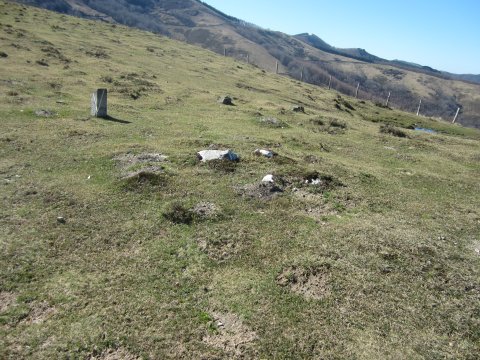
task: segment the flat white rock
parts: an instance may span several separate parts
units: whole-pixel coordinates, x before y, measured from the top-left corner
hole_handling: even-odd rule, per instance
[[[262,182],[269,183],[274,183],[274,178],[272,174],[269,174],[265,176],[262,180]]]
[[[237,155],[230,150],[203,150],[199,152],[198,151],[197,155],[200,161],[205,162],[213,160],[226,159],[232,161],[238,161],[238,155]]]

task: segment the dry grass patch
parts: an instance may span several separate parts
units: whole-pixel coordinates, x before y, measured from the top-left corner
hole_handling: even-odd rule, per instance
[[[203,340],[208,345],[221,350],[225,352],[228,357],[236,359],[254,358],[258,355],[255,349],[255,341],[257,338],[257,334],[244,324],[240,317],[234,314],[228,313],[213,313],[212,320],[213,330],[204,337]]]

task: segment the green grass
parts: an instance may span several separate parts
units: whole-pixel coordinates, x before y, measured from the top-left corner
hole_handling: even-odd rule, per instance
[[[90,358],[113,350],[144,358],[231,358],[242,354],[248,358],[429,358],[474,359],[480,350],[478,257],[479,225],[480,132],[343,98],[356,110],[336,106],[337,93],[303,84],[203,50],[140,31],[63,16],[1,2],[0,48],[9,56],[0,60],[0,117],[1,243],[0,268],[0,358]],[[147,152],[168,155],[160,181],[126,186],[116,155]],[[277,276],[292,266],[325,269],[325,295],[311,299],[278,284]],[[268,173],[286,179],[286,192],[270,200],[240,196],[238,189],[259,182]],[[212,145],[233,149],[242,159],[234,168],[198,163],[195,153]],[[164,216],[177,208],[187,214],[200,202],[213,202],[222,215],[178,223]],[[110,121],[89,117],[90,92],[100,87],[108,87]],[[382,123],[404,128],[414,123],[440,131],[432,135],[404,129],[409,138],[400,138],[378,132]],[[322,191],[303,184],[303,175],[316,171],[341,183]],[[280,155],[271,160],[253,155],[256,148],[270,148]],[[255,333],[238,351],[217,344],[226,339],[235,344]],[[287,126],[270,128],[261,123],[262,117],[275,117]],[[237,106],[221,106],[216,100],[229,93]],[[39,108],[57,113],[47,118],[34,115]],[[305,107],[305,115],[289,111],[297,103]],[[34,63],[45,58],[49,67]],[[66,219],[65,225],[56,221],[59,215]],[[50,45],[59,51],[41,51]]]

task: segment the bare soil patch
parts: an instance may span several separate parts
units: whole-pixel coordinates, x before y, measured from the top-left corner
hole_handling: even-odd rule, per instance
[[[214,332],[209,334],[202,339],[207,344],[218,349],[222,350],[228,354],[229,358],[254,358],[257,354],[253,344],[257,338],[257,334],[246,326],[238,316],[234,314],[229,314],[213,313],[213,327],[217,330]]]
[[[31,306],[31,310],[27,318],[23,322],[30,324],[38,324],[43,322],[52,316],[53,316],[56,311],[55,307],[51,306],[45,301],[37,303],[33,303]]]
[[[269,183],[259,182],[261,183],[250,184],[237,188],[237,193],[242,196],[248,198],[253,199],[270,200],[280,195],[284,192],[284,188],[280,185],[273,183]]]
[[[328,284],[329,270],[329,266],[324,265],[307,267],[293,265],[282,270],[280,274],[277,277],[277,284],[283,287],[288,287],[293,292],[303,296],[308,299],[318,300],[323,298],[328,295],[330,292]]]
[[[6,292],[2,291],[1,293],[0,291],[0,313],[6,311],[10,306],[14,304],[16,300],[16,296],[15,294],[10,292]]]
[[[99,355],[94,356],[94,355],[91,356],[87,359],[92,360],[138,360],[141,358],[132,354],[127,350],[123,348],[119,348],[117,349],[109,349],[105,350]]]

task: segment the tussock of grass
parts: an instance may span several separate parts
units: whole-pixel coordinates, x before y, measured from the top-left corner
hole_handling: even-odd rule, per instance
[[[402,138],[406,138],[408,137],[406,133],[403,130],[396,128],[393,126],[389,124],[382,124],[380,127],[380,133],[393,135],[394,136]]]

